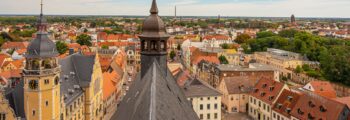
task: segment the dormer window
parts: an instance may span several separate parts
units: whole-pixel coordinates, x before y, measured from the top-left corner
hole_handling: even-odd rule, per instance
[[[293,97],[292,96],[288,96],[288,98],[287,98],[290,103],[293,99]]]
[[[308,116],[308,120],[314,120],[316,118],[309,113]]]
[[[328,110],[323,106],[321,104],[320,109],[321,112],[326,112]]]
[[[260,90],[256,88],[254,90],[255,94],[256,93]]]
[[[267,84],[263,84],[263,86],[261,87],[266,88],[267,86]]]
[[[271,86],[270,89],[270,91],[273,91],[274,90],[274,86]]]
[[[304,113],[299,107],[297,111],[299,113],[297,114],[303,115]]]
[[[286,107],[285,112],[289,114],[291,112],[291,108],[287,108]]]
[[[262,97],[265,96],[266,93],[262,92],[261,95]]]
[[[269,100],[272,101],[274,98],[274,96],[269,96]]]
[[[308,102],[309,106],[310,107],[315,107],[315,106],[312,101],[310,101]]]
[[[276,107],[279,109],[283,108],[282,107],[282,104],[280,103],[278,103]]]

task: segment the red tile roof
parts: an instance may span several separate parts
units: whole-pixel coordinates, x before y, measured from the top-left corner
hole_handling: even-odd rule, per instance
[[[228,40],[231,38],[229,36],[221,35],[206,35],[208,36],[204,36],[203,39],[210,40],[214,40],[212,39],[219,40]]]
[[[282,92],[284,85],[284,84],[273,80],[271,79],[263,78],[258,81],[258,82],[255,86],[252,92],[251,91],[251,95],[258,99],[259,99],[268,104],[272,105],[273,103],[277,98],[280,92]]]
[[[341,103],[346,104],[350,109],[350,97],[344,97],[340,98],[335,98],[333,99]]]
[[[314,81],[310,82],[310,83],[314,89],[316,91],[314,91],[315,93],[325,97],[331,98],[335,98],[337,97],[336,92],[330,83],[331,82],[319,81]]]
[[[283,91],[277,100],[272,109],[278,113],[279,113],[287,117],[290,117],[290,113],[295,107],[295,105],[299,99],[302,94],[300,93],[294,92],[287,90],[283,90]]]
[[[292,116],[302,120],[306,120],[310,118],[314,119],[312,120],[317,120],[321,119],[326,120],[332,120],[339,119],[340,115],[341,117],[344,109],[345,110],[349,108],[344,104],[334,100],[315,94],[311,92],[305,92],[299,99],[295,105],[295,106],[291,113]]]
[[[27,42],[5,42],[1,47],[1,49],[26,49],[29,43]]]

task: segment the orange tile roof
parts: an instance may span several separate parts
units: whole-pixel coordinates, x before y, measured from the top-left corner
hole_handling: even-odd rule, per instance
[[[1,47],[1,49],[26,49],[29,43],[27,42],[5,42]]]
[[[335,98],[337,97],[336,92],[330,83],[331,82],[319,81],[314,81],[310,82],[310,83],[314,89],[316,91],[314,91],[315,93],[325,97],[331,98]]]
[[[271,79],[263,78],[258,81],[258,82],[255,86],[253,92],[252,90],[251,95],[260,100],[261,100],[266,103],[272,105],[273,101],[276,100],[280,92],[282,92],[284,84],[279,82],[277,82]]]
[[[103,75],[103,100],[109,99],[107,98],[109,97],[114,93],[115,93],[117,89],[116,85],[117,84],[112,81],[113,80],[116,73],[117,72],[112,71],[114,72],[109,73],[111,72],[104,72]]]
[[[22,77],[21,72],[22,74],[22,70],[18,69],[16,70],[12,70],[4,72],[2,72],[1,71],[0,76],[5,78],[8,79],[12,77],[17,77],[18,78]]]
[[[22,55],[27,52],[27,49],[19,49],[15,51],[20,55]]]
[[[132,42],[100,42],[99,41],[98,46],[102,47],[100,46],[117,46],[115,47],[129,46],[135,45],[138,43]],[[96,44],[95,42],[94,44]]]
[[[203,39],[210,40],[216,39],[217,40],[228,40],[231,38],[229,36],[221,35],[206,35],[208,36],[204,36]]]
[[[4,65],[5,59],[10,58],[10,55],[2,53],[0,53],[0,64],[2,67],[3,63]]]
[[[193,60],[191,63],[196,65],[203,60],[205,60],[205,61],[217,64],[220,64],[220,61],[217,56],[200,56],[194,59]]]

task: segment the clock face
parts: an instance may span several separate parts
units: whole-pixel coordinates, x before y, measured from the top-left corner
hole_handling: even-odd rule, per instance
[[[29,88],[34,90],[38,88],[38,82],[35,80],[31,80],[29,83]]]

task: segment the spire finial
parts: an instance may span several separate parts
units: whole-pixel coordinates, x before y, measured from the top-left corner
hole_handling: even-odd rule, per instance
[[[43,0],[41,0],[41,5],[40,3],[41,7],[41,11],[40,16],[43,16]]]
[[[157,5],[156,0],[153,0],[152,5],[150,12],[152,14],[158,14],[158,9]]]

